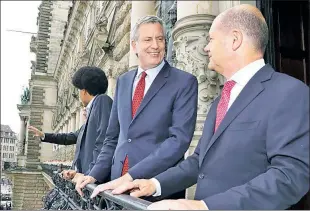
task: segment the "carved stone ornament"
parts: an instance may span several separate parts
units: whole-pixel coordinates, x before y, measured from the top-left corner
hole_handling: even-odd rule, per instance
[[[207,44],[207,40],[208,32],[213,20],[215,17],[211,15],[198,14],[196,15],[188,16],[181,19],[177,22],[175,28],[172,33],[176,55],[176,67],[187,72],[191,73],[197,77],[198,83],[198,114],[207,114],[209,110],[214,99],[219,95],[220,91],[220,87],[222,83],[221,75],[207,68],[208,64],[208,58],[206,53],[203,49]]]
[[[95,40],[99,46],[99,48],[105,47],[109,47],[106,45],[108,45],[107,40],[108,36],[108,32],[107,28],[108,20],[105,16],[101,16],[99,20],[96,23],[96,31]]]

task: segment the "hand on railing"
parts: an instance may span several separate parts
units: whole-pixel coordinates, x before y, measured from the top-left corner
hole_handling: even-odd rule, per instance
[[[132,177],[131,177],[128,173],[123,176],[119,178],[103,184],[97,186],[94,190],[91,196],[91,198],[95,197],[97,195],[101,192],[105,191],[106,190],[113,190],[120,186],[129,182],[133,181]]]
[[[80,190],[83,189],[87,184],[91,184],[96,182],[96,179],[90,176],[86,175],[82,177],[81,177],[75,181],[77,181],[77,182],[75,186],[75,188],[80,195],[83,196],[83,192]]]
[[[121,194],[127,191],[130,191],[130,195],[134,197],[150,196],[154,194],[156,190],[156,186],[154,182],[152,180],[138,179],[131,182],[128,182],[118,187],[112,191],[112,194],[119,195],[117,194]]]
[[[75,177],[76,173],[76,171],[74,170],[63,170],[62,173],[63,178],[68,180],[69,179],[73,179]]]
[[[62,201],[59,206],[60,208],[64,209],[64,208],[68,209],[69,208],[74,210],[77,209],[81,209],[100,210],[104,209],[113,210],[125,209],[142,210],[146,209],[151,203],[147,201],[127,195],[113,195],[110,190],[107,190],[98,194],[98,195],[92,198],[90,197],[94,190],[98,186],[95,184],[87,184],[86,187],[81,190],[83,196],[80,196],[78,192],[75,189],[75,185],[69,180],[64,179],[61,174],[54,172],[53,181],[59,192]]]

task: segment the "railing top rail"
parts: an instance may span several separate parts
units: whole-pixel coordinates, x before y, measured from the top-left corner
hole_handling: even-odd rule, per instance
[[[106,190],[106,191],[99,193],[99,195],[117,204],[127,208],[129,209],[146,210],[147,208],[151,203],[151,202],[138,198],[133,197],[129,195],[122,194],[118,195],[113,195],[111,192],[111,190]],[[87,188],[92,192],[95,188],[98,185],[93,184],[89,184],[85,187]]]
[[[53,174],[53,181],[55,185],[57,193],[52,193],[55,195],[52,197],[47,197],[52,202],[48,202],[48,200],[45,200],[45,204],[51,204],[46,206],[52,208],[68,208],[68,206],[73,207],[76,209],[92,209],[99,210],[106,209],[111,210],[119,209],[142,210],[146,210],[151,203],[151,202],[125,194],[115,195],[112,194],[111,189],[100,193],[93,199],[90,198],[91,194],[97,185],[95,184],[89,184],[82,190],[84,194],[83,196],[80,196],[75,189],[75,185],[71,182],[73,181],[65,180],[58,172],[54,171]],[[58,197],[55,196],[58,194]]]

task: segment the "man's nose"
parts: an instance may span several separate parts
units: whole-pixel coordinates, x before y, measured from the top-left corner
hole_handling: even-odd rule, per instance
[[[211,52],[210,51],[208,45],[208,43],[204,48],[203,50],[207,53]]]
[[[156,39],[155,38],[152,42],[152,43],[151,47],[155,49],[157,49],[159,45],[158,44]]]

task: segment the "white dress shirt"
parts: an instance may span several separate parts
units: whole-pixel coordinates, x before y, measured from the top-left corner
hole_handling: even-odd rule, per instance
[[[229,79],[227,80],[234,80],[236,83],[232,90],[231,91],[230,100],[228,106],[228,110],[232,104],[236,99],[242,90],[249,81],[265,64],[264,59],[259,59],[249,64],[238,71]],[[156,186],[156,192],[152,195],[155,196],[160,196],[161,194],[161,188],[160,184],[158,180],[154,178],[151,179]]]
[[[144,70],[140,67],[138,67],[138,71],[136,76],[134,80],[132,92],[132,97],[133,99],[135,89],[142,75],[142,72],[145,71],[147,75],[146,74],[145,80],[145,84],[144,97],[153,82],[160,71],[163,67],[165,63],[165,62],[163,59],[162,62],[157,66],[153,68],[146,70]]]
[[[236,82],[236,83],[232,90],[231,89],[230,100],[228,106],[228,110],[232,104],[238,96],[242,90],[249,81],[265,64],[264,59],[259,59],[249,64],[238,71],[229,79],[227,80],[232,80]]]
[[[89,115],[89,113],[93,102],[97,95],[93,97],[86,107],[87,118]]]

